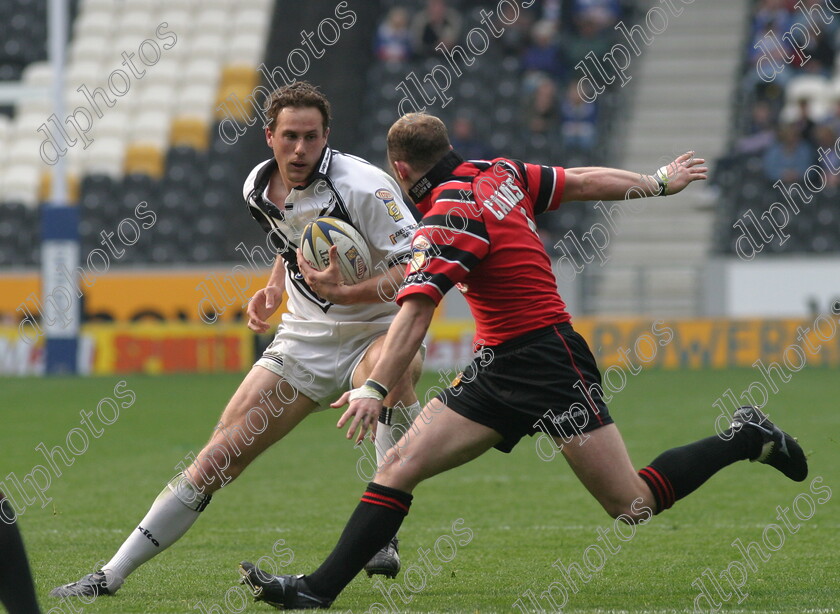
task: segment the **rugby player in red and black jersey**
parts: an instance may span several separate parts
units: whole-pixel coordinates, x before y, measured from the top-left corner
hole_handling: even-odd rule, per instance
[[[413,239],[413,257],[397,300],[401,308],[390,328],[380,357],[365,385],[342,396],[333,406],[350,405],[337,424],[341,427],[352,420],[346,437],[360,439],[375,426],[383,399],[422,342],[439,301],[454,285],[463,291],[476,321],[477,342],[483,349],[459,379],[428,404],[370,483],[332,553],[316,571],[304,576],[272,576],[245,562],[239,570],[258,598],[282,608],[327,608],[370,558],[398,529],[410,507],[413,489],[425,479],[472,460],[494,446],[508,453],[524,434],[535,435],[548,408],[559,412],[554,439],[578,478],[612,517],[631,523],[645,522],[695,490],[717,471],[736,461],[749,459],[771,465],[793,480],[804,481],[808,467],[801,447],[754,407],[737,409],[729,431],[663,453],[638,472],[633,468],[623,441],[602,398],[600,373],[585,340],[575,332],[557,290],[549,259],[538,236],[534,218],[566,201],[626,199],[677,193],[694,181],[706,179],[704,161],[687,152],[649,177],[618,169],[545,167],[506,159],[467,163],[451,148],[443,122],[429,115],[408,114],[397,121],[388,133],[388,156],[397,179],[424,215]]]

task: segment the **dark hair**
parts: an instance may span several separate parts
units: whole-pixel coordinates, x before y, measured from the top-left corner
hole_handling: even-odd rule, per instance
[[[272,126],[281,110],[286,107],[303,108],[312,107],[316,108],[321,112],[323,119],[323,126],[325,133],[329,126],[331,118],[330,113],[330,104],[326,97],[313,85],[305,81],[296,81],[295,83],[281,87],[273,92],[265,112],[267,126]]]
[[[446,127],[442,121],[434,116],[421,113],[409,113],[397,120],[390,129],[387,136],[387,146],[389,161],[401,160],[407,162],[419,172],[425,172],[433,166],[448,153],[451,148]]]

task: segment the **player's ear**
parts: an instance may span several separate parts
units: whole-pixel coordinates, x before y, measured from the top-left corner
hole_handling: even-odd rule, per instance
[[[407,179],[408,175],[408,168],[405,162],[398,160],[393,160],[392,165],[398,178],[401,180]]]
[[[270,124],[265,127],[265,134],[266,142],[269,147],[273,147],[273,133],[272,131],[271,124]]]

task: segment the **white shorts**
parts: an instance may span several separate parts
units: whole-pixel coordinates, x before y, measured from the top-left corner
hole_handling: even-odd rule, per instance
[[[286,312],[272,342],[255,364],[272,372],[284,379],[294,388],[320,405],[327,405],[338,398],[343,392],[351,388],[352,377],[366,350],[376,338],[386,333],[392,318],[371,322],[322,322],[298,319]]]

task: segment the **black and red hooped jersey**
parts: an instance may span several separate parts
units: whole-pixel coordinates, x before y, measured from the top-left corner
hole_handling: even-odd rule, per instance
[[[565,170],[560,167],[547,167],[501,158],[489,161],[464,161],[453,150],[413,187],[410,193],[424,216],[414,235],[407,276],[397,299],[398,303],[413,294],[424,293],[437,303],[455,285],[464,293],[476,322],[476,344],[493,346],[538,328],[571,320],[558,291],[550,260],[537,231],[535,215],[558,208],[565,184]]]

